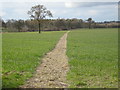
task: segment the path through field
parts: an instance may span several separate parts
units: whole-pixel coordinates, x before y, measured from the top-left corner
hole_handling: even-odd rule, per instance
[[[41,64],[36,70],[36,72],[32,78],[27,81],[25,85],[21,86],[23,88],[67,88],[68,86],[66,79],[66,75],[68,70],[69,70],[68,61],[66,54],[67,35],[68,32],[64,34],[60,39],[56,46],[51,52],[47,53],[43,59],[42,58],[42,62]]]

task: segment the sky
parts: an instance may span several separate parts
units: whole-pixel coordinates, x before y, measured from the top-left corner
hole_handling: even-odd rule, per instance
[[[118,19],[118,0],[105,0],[101,2],[99,1],[101,0],[84,0],[84,3],[83,0],[18,0],[1,0],[0,3],[0,16],[1,16],[3,20],[7,21],[9,19],[25,19],[23,20],[29,19],[29,15],[27,13],[31,8],[33,6],[40,4],[40,5],[44,5],[47,9],[51,11],[53,15],[53,18],[50,19],[64,18],[66,19],[69,18],[76,18],[86,20],[89,18],[91,18],[95,21],[99,22],[104,21],[117,21]]]

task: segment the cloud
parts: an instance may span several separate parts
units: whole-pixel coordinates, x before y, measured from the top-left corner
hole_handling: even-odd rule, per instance
[[[6,15],[6,13],[2,11],[0,11],[0,16],[2,17]]]
[[[93,16],[98,14],[98,11],[96,10],[90,10],[88,11],[89,15]]]
[[[0,2],[66,2],[64,1],[69,2],[118,2],[120,0],[102,0],[104,1],[98,0],[1,0]]]
[[[100,6],[113,5],[117,4],[117,2],[66,2],[65,5],[65,7],[69,8],[82,7],[91,7]]]
[[[20,9],[19,7],[18,9],[14,9],[13,12],[15,14],[20,15],[18,16],[23,16],[27,15],[27,12],[29,12],[25,9],[20,8],[22,9]]]
[[[2,5],[2,11],[3,9],[2,15],[4,20],[11,19],[29,19],[29,16],[27,15],[27,11],[30,10],[31,7],[35,5],[42,4],[53,13],[53,18],[59,18],[57,17],[64,18],[77,18],[86,19],[90,17],[94,19],[96,22],[96,20],[98,21],[102,21],[107,19],[108,20],[116,20],[117,16],[117,13],[116,13],[118,9],[117,8],[117,3],[113,2],[98,2],[100,3],[96,2],[65,2],[67,3],[63,2],[26,2],[22,1],[24,2],[3,2]],[[18,0],[21,1],[23,0]],[[1,9],[1,5],[0,7]]]
[[[66,7],[70,8],[77,7],[77,3],[76,6],[74,3],[70,2],[66,2],[65,4],[65,8]]]

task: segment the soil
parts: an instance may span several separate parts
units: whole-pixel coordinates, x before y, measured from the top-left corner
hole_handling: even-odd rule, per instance
[[[33,76],[33,77],[28,80],[25,85],[21,86],[21,88],[66,88],[70,85],[67,84],[66,75],[69,70],[68,59],[66,55],[66,51],[67,37],[68,32],[66,33],[62,36],[57,44],[54,49],[50,52],[46,54],[42,60],[42,63],[37,67],[36,72]]]

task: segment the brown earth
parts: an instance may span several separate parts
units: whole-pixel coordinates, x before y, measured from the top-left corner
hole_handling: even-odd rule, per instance
[[[67,39],[66,41],[67,37],[67,33],[69,32],[66,33],[62,36],[54,49],[50,52],[46,54],[42,60],[42,62],[40,66],[36,69],[36,72],[31,79],[28,80],[25,85],[21,86],[23,88],[66,88],[70,85],[67,84],[66,75],[69,69],[68,63],[68,59],[66,55],[66,49]]]

